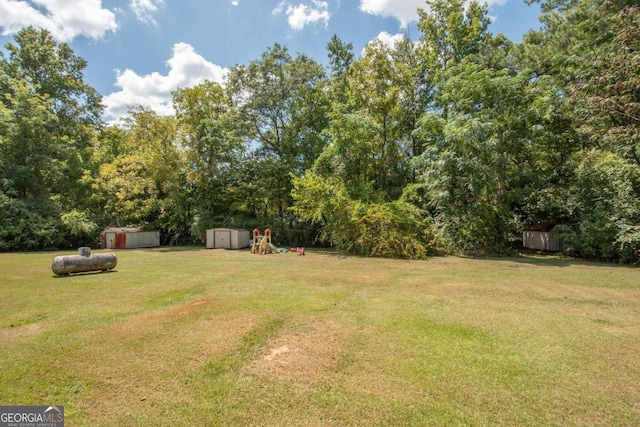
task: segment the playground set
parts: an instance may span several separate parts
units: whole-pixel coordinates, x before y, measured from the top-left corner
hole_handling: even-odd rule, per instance
[[[303,247],[298,247],[289,249],[285,248],[279,248],[271,242],[271,231],[268,227],[265,231],[263,236],[260,234],[260,230],[256,228],[253,231],[253,236],[251,248],[251,253],[256,254],[284,253],[295,250],[297,253],[297,255],[305,255]]]

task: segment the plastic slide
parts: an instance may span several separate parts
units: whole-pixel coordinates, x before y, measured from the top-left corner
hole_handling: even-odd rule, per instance
[[[273,253],[278,253],[289,252],[289,250],[285,248],[279,248],[273,244],[271,243],[267,243],[268,247],[270,248]]]

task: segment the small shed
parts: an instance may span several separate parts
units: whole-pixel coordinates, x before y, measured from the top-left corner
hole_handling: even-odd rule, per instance
[[[562,242],[560,238],[559,232],[554,224],[536,224],[524,228],[523,233],[523,247],[525,248],[543,251],[557,252],[562,250],[563,248]]]
[[[139,228],[111,228],[104,230],[101,234],[101,247],[105,249],[121,249],[144,248],[156,247],[160,246],[160,235],[159,231],[144,231]]]
[[[234,228],[215,228],[206,230],[206,248],[211,249],[242,249],[250,246],[250,231],[246,229]]]

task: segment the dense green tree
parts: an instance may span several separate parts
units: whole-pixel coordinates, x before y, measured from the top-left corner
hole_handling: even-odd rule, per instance
[[[3,103],[19,103],[11,107],[17,114],[13,116],[17,121],[14,135],[6,141],[19,147],[16,151],[41,153],[50,160],[45,163],[38,161],[26,163],[28,158],[13,157],[15,168],[32,168],[32,184],[30,188],[24,187],[17,189],[25,194],[31,191],[47,191],[62,194],[74,193],[75,185],[68,185],[82,176],[84,163],[88,158],[95,136],[95,130],[100,124],[101,107],[99,94],[83,81],[83,71],[87,64],[85,60],[75,55],[68,44],[55,42],[49,32],[30,27],[20,31],[15,37],[15,43],[7,44],[8,57],[0,59],[0,67],[5,77],[2,83]],[[32,127],[27,119],[29,113],[35,113],[38,118]],[[30,110],[19,110],[27,107],[27,102],[31,104]],[[74,200],[75,194],[70,194],[68,201]]]
[[[329,86],[329,90],[331,94],[330,99],[334,102],[345,103],[348,95],[348,75],[351,64],[355,61],[355,56],[353,52],[353,44],[344,42],[334,34],[327,46],[328,66],[330,79]]]
[[[346,73],[356,57],[353,53],[353,44],[343,42],[335,33],[327,45],[327,52],[329,63],[330,75],[334,78],[342,75]]]
[[[435,247],[428,222],[423,220],[421,210],[403,200],[398,200],[405,186],[413,181],[411,158],[419,150],[412,132],[421,107],[419,79],[420,75],[414,44],[406,38],[391,46],[376,39],[366,47],[361,57],[345,66],[333,66],[330,88],[339,88],[340,94],[332,98],[331,119],[325,134],[328,139],[328,145],[315,163],[314,168],[303,177],[295,180],[294,197],[296,201],[295,211],[305,219],[321,226],[320,239],[354,253],[370,256],[422,258]],[[337,60],[345,51],[335,38],[328,46],[331,65],[347,63]]]
[[[358,57],[350,44],[333,35],[327,46],[327,71],[304,54],[290,55],[286,47],[274,44],[256,60],[232,68],[224,87],[212,81],[174,91],[175,117],[162,117],[145,108],[134,109],[122,127],[102,126],[99,95],[82,81],[85,63],[66,44],[55,42],[49,33],[29,28],[22,30],[0,58],[0,250],[25,250],[91,244],[102,226],[131,225],[160,229],[164,243],[202,242],[205,229],[217,225],[272,228],[279,243],[308,244],[315,239],[364,256],[419,258],[437,252],[504,252],[515,245],[523,225],[540,222],[561,224],[567,253],[614,261],[637,262],[640,252],[640,8],[631,0],[543,0],[542,28],[528,33],[522,43],[512,43],[503,36],[490,34],[487,7],[458,0],[428,0],[419,12],[419,42],[406,37],[390,45],[374,39]]]
[[[420,210],[403,200],[398,200],[391,202],[372,202],[353,199],[343,181],[338,177],[326,177],[310,172],[304,178],[294,178],[293,198],[297,201],[293,210],[304,219],[321,226],[319,240],[351,253],[368,256],[416,259],[421,259],[432,253],[437,246],[435,233],[432,224],[423,220]]]
[[[555,78],[537,72],[534,61],[501,35],[493,36],[487,32],[486,8],[472,7],[464,11],[459,4],[433,4],[436,15],[424,15],[420,26],[425,29],[423,52],[428,71],[432,76],[434,107],[421,118],[416,131],[424,143],[425,151],[416,161],[421,177],[420,191],[408,188],[413,198],[426,206],[437,217],[458,249],[500,252],[508,249],[513,241],[518,239],[523,224],[540,221],[557,222],[567,217],[563,187],[571,179],[570,159],[577,146],[575,133],[570,131],[566,102]],[[445,52],[440,56],[434,55],[435,51]]]
[[[575,178],[570,184],[566,204],[575,220],[563,225],[565,245],[568,252],[574,255],[611,261],[637,262],[640,256],[640,199],[637,194],[640,187],[640,170],[634,162],[624,158],[617,154],[596,149],[576,153],[576,171]]]
[[[446,117],[447,105],[443,100],[439,99],[439,95],[447,78],[447,74],[450,69],[480,52],[490,35],[488,29],[490,21],[487,12],[487,8],[474,1],[469,3],[462,0],[443,1],[439,0],[426,0],[426,8],[418,10],[419,16],[418,28],[421,32],[420,39],[421,53],[424,70],[423,76],[425,89],[429,95],[431,103],[431,109],[442,111]]]
[[[4,110],[2,128],[3,133],[1,142],[2,176],[5,188],[11,191],[14,196],[23,199],[47,199],[64,178],[64,168],[66,163],[65,148],[50,130],[55,126],[56,118],[52,110],[52,100],[45,95],[38,94],[23,80],[11,77],[5,74],[3,77],[2,102]]]
[[[316,164],[316,172],[327,175],[337,173],[355,198],[390,201],[398,198],[402,192],[403,187],[413,179],[410,161],[412,156],[418,149],[412,134],[412,124],[417,119],[419,106],[415,89],[416,75],[411,67],[414,54],[412,43],[406,39],[391,47],[377,39],[366,47],[362,57],[352,63],[347,70],[333,79],[332,83],[343,87],[342,96],[333,98],[329,124],[326,133],[329,144]]]
[[[523,52],[520,56],[523,66],[535,71],[535,75],[554,79],[557,91],[563,98],[561,121],[572,135],[549,147],[548,154],[564,161],[564,173],[542,193],[552,200],[561,199],[559,217],[567,233],[565,237],[570,251],[584,256],[614,260],[638,260],[637,249],[639,245],[637,201],[640,195],[633,167],[639,168],[640,100],[638,92],[640,67],[640,10],[634,2],[623,0],[583,0],[579,1],[542,1],[543,29],[528,34],[521,48]]]
[[[208,81],[190,88],[179,89],[173,95],[180,144],[184,150],[186,165],[185,175],[188,198],[185,215],[191,218],[191,233],[196,240],[203,240],[207,228],[224,225],[244,225],[234,223],[236,215],[243,212],[242,206],[233,204],[240,194],[232,188],[237,186],[240,175],[238,171],[243,161],[244,148],[233,124],[236,116],[228,98],[223,89],[218,83]]]
[[[140,226],[162,230],[163,241],[168,242],[189,235],[189,226],[182,200],[184,196],[183,185],[184,157],[176,142],[176,127],[175,118],[170,116],[162,117],[149,109],[137,108],[130,112],[123,135],[124,139],[120,141],[112,134],[111,147],[117,146],[119,153],[112,161],[100,165],[98,173],[93,181],[94,203],[106,215],[103,219],[106,225],[121,226]]]
[[[350,79],[350,97],[349,102],[355,111],[369,120],[373,134],[365,139],[355,143],[367,145],[369,151],[367,168],[364,172],[365,180],[371,182],[375,190],[381,192],[386,200],[396,199],[407,181],[408,158],[404,155],[402,130],[400,125],[401,111],[402,87],[396,79],[403,75],[397,71],[404,65],[394,60],[391,52],[395,49],[376,39],[365,48],[363,55],[353,66],[352,75]],[[343,129],[338,128],[333,131],[334,137],[338,138]],[[347,145],[352,141],[346,141]]]
[[[510,178],[520,176],[529,156],[530,102],[528,76],[519,76],[507,60],[510,44],[500,37],[494,38],[488,33],[486,8],[473,3],[466,9],[461,1],[451,2],[428,2],[429,12],[422,11],[419,26],[422,30],[422,53],[427,73],[427,85],[432,89],[432,107],[419,121],[418,134],[423,139],[424,151],[416,163],[419,167],[425,195],[423,202],[430,206],[433,214],[442,218],[448,231],[459,248],[496,251],[507,246],[514,225],[509,202],[505,197],[516,191]]]
[[[248,66],[236,66],[229,73],[227,87],[233,107],[237,109],[236,122],[238,133],[252,152],[245,167],[245,176],[252,175],[252,180],[246,184],[256,189],[254,196],[264,208],[256,211],[259,220],[268,222],[275,217],[293,227],[294,218],[288,218],[291,202],[292,176],[300,176],[311,166],[326,144],[320,133],[326,127],[328,102],[323,86],[325,74],[321,66],[303,53],[292,58],[285,47],[275,44],[264,52],[259,60],[253,61]],[[284,232],[281,224],[278,231]]]
[[[421,47],[419,43],[415,43],[405,36],[394,45],[390,53],[395,69],[395,82],[400,87],[399,110],[398,119],[399,133],[405,155],[409,160],[423,153],[424,148],[422,142],[414,132],[417,128],[418,119],[428,110],[430,103],[430,97],[425,62],[420,54]],[[415,182],[415,171],[411,171],[410,182]]]
[[[20,31],[6,47],[8,56],[0,55],[0,103],[2,107],[0,118],[0,176],[5,202],[14,207],[3,212],[3,223],[8,224],[4,230],[5,247],[24,248],[76,245],[89,238],[86,234],[79,236],[77,220],[89,226],[86,230],[96,228],[92,219],[79,209],[84,209],[83,201],[90,193],[82,178],[89,165],[96,133],[100,125],[100,98],[96,91],[83,81],[83,72],[87,62],[76,55],[67,44],[55,42],[49,32],[29,27]],[[24,227],[14,227],[18,223],[24,223],[24,219],[14,217],[11,212],[20,212],[25,209],[31,211],[32,221]]]
[[[248,141],[259,143],[258,151],[267,157],[274,157],[287,168],[286,172],[299,174],[312,165],[314,160],[323,148],[323,142],[319,135],[325,124],[326,100],[322,95],[320,84],[325,76],[321,66],[306,55],[300,54],[292,58],[285,47],[276,44],[264,52],[260,60],[253,61],[247,66],[236,66],[230,71],[228,79],[228,88],[233,105],[238,108],[237,120],[241,133]]]
[[[566,68],[570,69],[568,91],[575,109],[578,128],[585,136],[602,148],[612,150],[640,166],[640,8],[636,3],[622,0],[592,1],[588,0],[579,3],[566,15],[567,23],[572,29]]]

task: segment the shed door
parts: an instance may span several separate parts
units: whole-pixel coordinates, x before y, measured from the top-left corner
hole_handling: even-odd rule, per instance
[[[223,248],[227,249],[231,249],[231,231],[217,230],[214,233],[214,247],[218,249]]]
[[[123,232],[121,233],[116,233],[115,241],[116,243],[113,248],[123,249],[127,248],[127,235],[128,233]]]
[[[105,248],[108,249],[112,249],[116,247],[116,233],[112,232],[109,232],[105,233]]]

